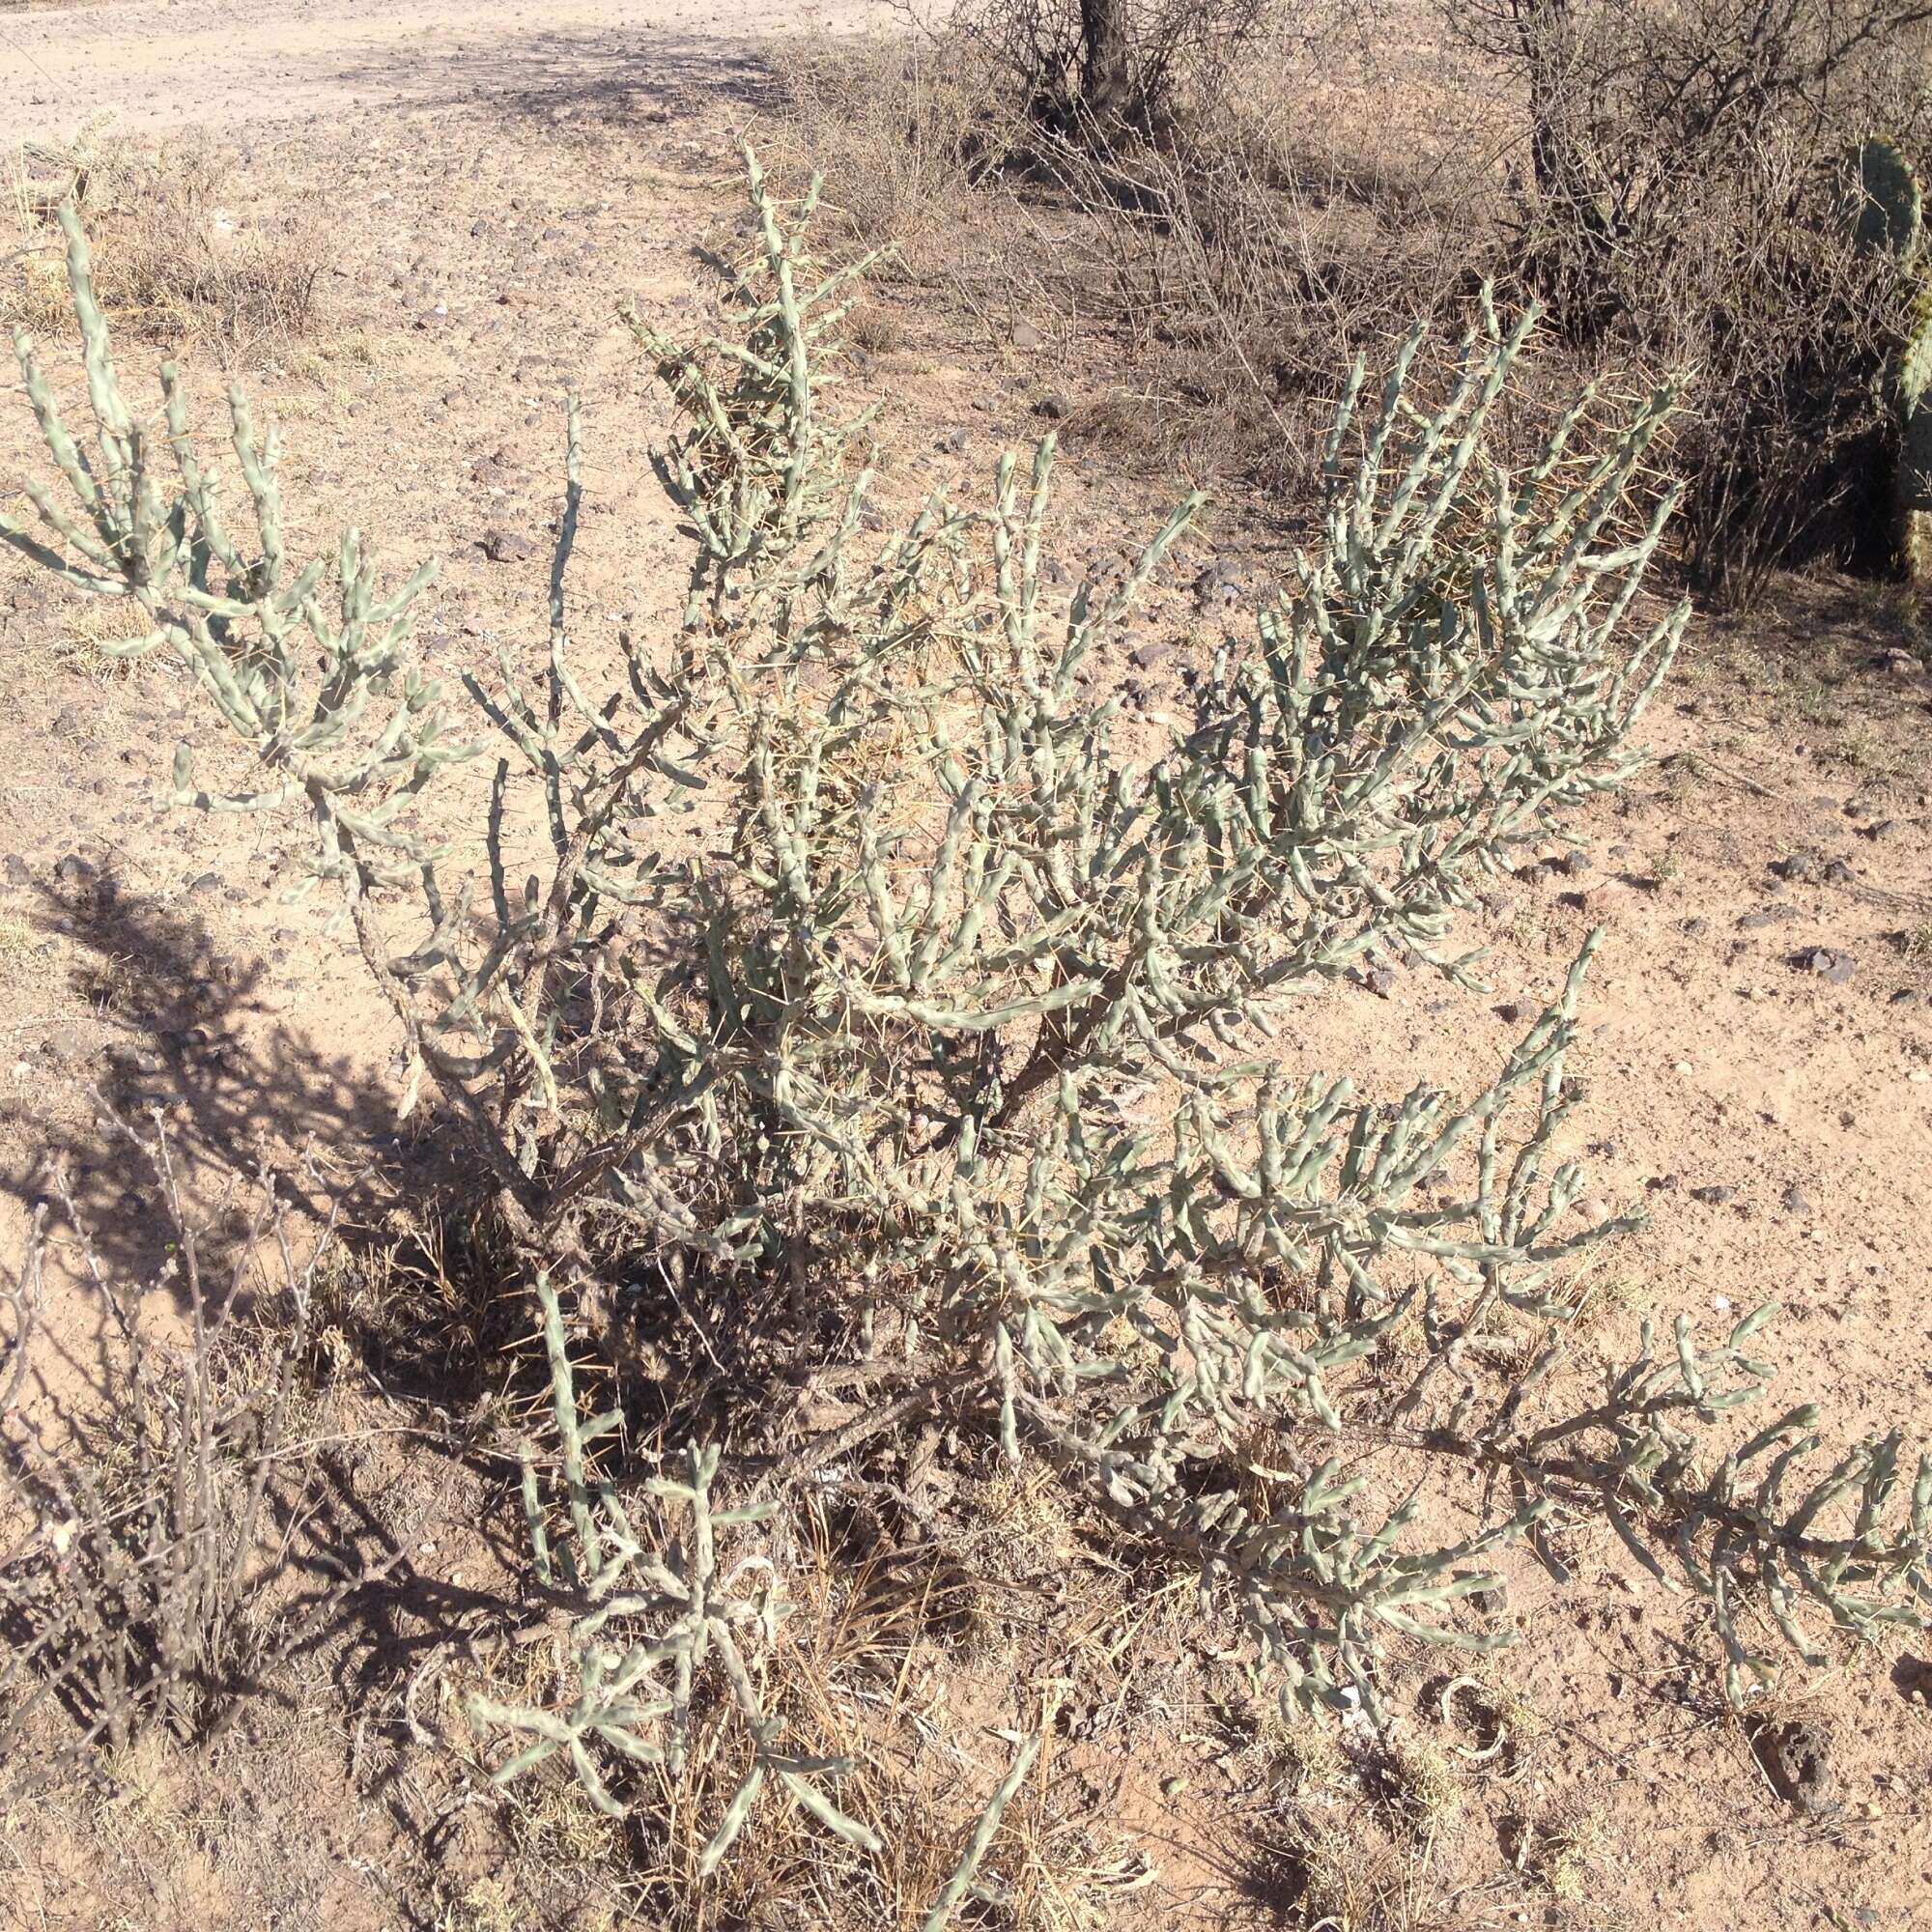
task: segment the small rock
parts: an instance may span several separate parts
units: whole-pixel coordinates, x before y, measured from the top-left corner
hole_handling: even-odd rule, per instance
[[[1701,917],[1693,917],[1684,921],[1681,929],[1687,937],[1701,937],[1708,929],[1709,922]]]
[[[1037,413],[1051,421],[1062,421],[1071,413],[1072,402],[1064,392],[1054,391],[1043,396],[1037,407]]]
[[[1822,874],[1824,882],[1830,884],[1848,884],[1853,882],[1855,875],[1849,864],[1842,859],[1833,858],[1825,865]]]
[[[520,562],[529,560],[535,554],[534,547],[528,539],[518,532],[496,528],[485,532],[478,542],[478,547],[489,559],[496,562]]]
[[[1894,819],[1887,818],[1860,828],[1861,836],[1873,840],[1887,839],[1897,832],[1897,823]]]
[[[1791,957],[1793,964],[1833,984],[1844,984],[1851,980],[1856,971],[1855,957],[1842,950],[1820,947],[1802,951]]]
[[[1385,961],[1378,960],[1366,966],[1360,974],[1361,983],[1372,993],[1380,998],[1387,999],[1392,995],[1396,982],[1396,975],[1393,968]]]
[[[1807,853],[1795,853],[1774,863],[1771,869],[1779,877],[1790,883],[1806,883],[1814,881],[1819,875],[1818,861]]]
[[[1129,661],[1137,669],[1149,669],[1159,664],[1171,655],[1175,647],[1174,639],[1155,638],[1147,639],[1134,647],[1129,654]]]
[[[1793,1182],[1785,1187],[1780,1197],[1782,1205],[1787,1211],[1807,1215],[1813,1211],[1811,1204],[1797,1183]]]
[[[102,1057],[115,1071],[128,1077],[151,1078],[167,1071],[167,1062],[158,1052],[134,1042],[111,1042],[103,1050]]]
[[[1727,1205],[1736,1198],[1737,1190],[1734,1186],[1714,1184],[1696,1187],[1691,1190],[1692,1198],[1705,1205],[1714,1206]]]
[[[1832,1761],[1832,1739],[1826,1728],[1806,1719],[1791,1719],[1780,1721],[1763,1720],[1753,1729],[1752,1747],[1777,1793],[1805,1816],[1825,1816],[1841,1808],[1836,1796],[1836,1776]]]
[[[192,896],[208,896],[218,891],[222,884],[221,874],[214,871],[208,871],[197,876],[186,885],[185,892]]]
[[[1793,920],[1798,916],[1795,908],[1787,905],[1776,904],[1740,917],[1737,924],[1741,930],[1757,930]]]
[[[1030,322],[1023,319],[1014,324],[1011,333],[1012,347],[1024,353],[1036,353],[1045,347],[1045,338],[1041,330]]]
[[[961,455],[967,451],[970,440],[968,431],[963,427],[958,427],[941,440],[940,447],[943,451]]]
[[[31,883],[32,873],[27,862],[18,854],[8,854],[0,865],[0,870],[4,870],[6,884],[15,886],[23,886]]]
[[[1228,560],[1221,559],[1208,566],[1197,576],[1193,587],[1197,611],[1204,615],[1228,609],[1238,600],[1241,589],[1241,578],[1237,567]]]
[[[98,867],[78,854],[71,853],[59,860],[54,867],[54,876],[57,883],[71,888],[80,888],[91,884],[98,878]]]
[[[52,729],[55,735],[71,738],[82,735],[84,728],[83,723],[75,707],[69,705],[61,708],[53,723]]]
[[[42,1043],[42,1050],[45,1057],[59,1065],[70,1065],[82,1062],[88,1056],[88,1043],[80,1029],[72,1025],[65,1025],[55,1029]]]
[[[1579,849],[1574,849],[1551,861],[1552,868],[1569,876],[1577,876],[1588,870],[1592,864],[1587,853]]]

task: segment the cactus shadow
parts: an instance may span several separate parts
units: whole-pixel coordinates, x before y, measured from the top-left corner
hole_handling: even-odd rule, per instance
[[[649,28],[613,26],[588,31],[541,31],[495,42],[488,49],[452,55],[436,36],[409,52],[385,47],[380,61],[345,72],[345,80],[422,105],[486,104],[514,121],[548,126],[683,120],[704,102],[721,99],[753,107],[770,106],[778,92],[767,63],[755,50],[740,44]]]
[[[392,1094],[347,1052],[334,1051],[265,1010],[269,965],[242,954],[189,900],[160,901],[121,888],[111,868],[38,886],[14,917],[42,942],[50,965],[52,1026],[14,1065],[11,1093],[0,1087],[0,1122],[14,1153],[0,1159],[0,1194],[17,1203],[24,1218],[46,1194],[49,1161],[59,1162],[101,1267],[116,1281],[152,1282],[162,1271],[174,1233],[153,1179],[109,1115],[151,1138],[159,1113],[189,1209],[208,1226],[209,1277],[220,1278],[224,1236],[243,1234],[267,1173],[297,1228],[322,1225],[334,1208],[345,1229],[371,1223],[391,1203],[442,1179],[446,1159],[431,1135],[398,1138]]]

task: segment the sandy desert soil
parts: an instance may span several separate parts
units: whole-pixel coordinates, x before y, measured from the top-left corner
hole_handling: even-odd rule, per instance
[[[429,665],[450,675],[537,651],[567,384],[584,399],[590,497],[573,591],[585,651],[611,655],[617,626],[668,634],[682,585],[676,537],[645,458],[666,418],[614,309],[626,297],[675,323],[707,298],[692,241],[731,219],[732,135],[767,99],[754,34],[867,22],[867,7],[751,6],[142,2],[0,14],[0,139],[59,133],[110,102],[145,136],[207,126],[231,161],[227,207],[239,228],[325,208],[335,246],[312,337],[229,355],[202,341],[187,361],[210,422],[230,363],[282,428],[300,541],[355,522],[396,565],[445,558],[420,635]],[[1769,613],[1697,628],[1649,731],[1661,759],[1587,819],[1588,869],[1531,863],[1498,884],[1470,935],[1493,946],[1489,1001],[1416,976],[1311,998],[1288,1050],[1380,1089],[1482,1077],[1595,923],[1608,928],[1575,1065],[1589,1086],[1577,1131],[1599,1203],[1648,1205],[1656,1223],[1608,1258],[1620,1306],[1712,1316],[1777,1297],[1784,1394],[1823,1400],[1845,1434],[1891,1423],[1932,1437],[1932,688],[1895,596],[1825,577],[1783,585]],[[196,696],[162,664],[112,670],[88,647],[99,614],[0,563],[0,642],[13,671],[0,725],[0,1179],[14,1240],[46,1146],[70,1147],[111,1263],[145,1269],[157,1233],[118,1163],[102,1158],[88,1084],[166,1100],[201,1174],[324,1146],[339,1174],[402,1172],[390,1043],[348,949],[312,907],[280,904],[299,828],[170,814],[153,803]],[[609,1846],[563,1824],[485,1822],[448,1760],[411,1742],[397,1705],[436,1630],[458,1626],[503,1572],[477,1521],[500,1518],[501,1484],[460,1455],[404,1453],[380,1433],[381,1391],[335,1391],[369,1433],[345,1466],[344,1535],[409,1550],[402,1604],[302,1664],[297,1692],[228,1734],[213,1770],[161,1751],[99,1808],[50,1797],[0,1819],[0,1924],[27,1929],[630,1923],[625,1893],[598,1890]],[[1843,1657],[1788,1693],[1832,1734],[1837,1808],[1803,1817],[1781,1799],[1710,1692],[1700,1619],[1643,1584],[1608,1536],[1572,1548],[1570,1582],[1515,1565],[1524,1643],[1510,1663],[1548,1732],[1520,1761],[1463,1772],[1463,1807],[1440,1833],[1423,1924],[1896,1929],[1932,1922],[1932,1724],[1920,1637]],[[1009,1576],[1019,1610],[993,1648],[954,1666],[950,1705],[979,1725],[1013,1724],[1021,1658],[1106,1655],[1058,1763],[1083,1839],[1155,1871],[1105,1922],[1147,1927],[1292,1924],[1270,1902],[1264,1849],[1278,1832],[1264,1750],[1222,1717],[1221,1680],[1175,1617],[1172,1663],[1121,1654],[1088,1626],[1083,1559],[1042,1535]],[[884,408],[888,503],[988,474],[998,449],[1031,435],[1042,392],[1095,383],[1094,348],[1020,350],[914,288],[880,295],[891,323],[859,385]],[[1155,525],[1167,487],[1075,442],[1059,512],[1070,562],[1101,562]],[[1560,1898],[1513,1868],[1520,1817],[1599,1808],[1607,1839],[1580,1898]],[[1148,709],[1210,639],[1176,589],[1145,620],[1180,643],[1143,682]],[[962,1815],[1006,1750],[979,1729],[926,1774]],[[1273,567],[1266,519],[1230,504],[1216,531],[1260,586]],[[11,496],[39,454],[22,409],[0,415],[0,490]],[[1445,1673],[1431,1660],[1416,1669],[1418,1722]],[[1818,948],[1851,955],[1849,978],[1812,970]]]
[[[591,0],[535,7],[525,0],[142,0],[123,5],[39,6],[0,15],[0,138],[13,143],[65,118],[115,104],[129,129],[154,130],[214,121],[227,125],[342,113],[359,107],[442,106],[465,102],[600,101],[611,110],[673,84],[695,71],[714,84],[747,63],[756,37],[854,32],[885,18],[878,0],[649,0],[626,5]]]

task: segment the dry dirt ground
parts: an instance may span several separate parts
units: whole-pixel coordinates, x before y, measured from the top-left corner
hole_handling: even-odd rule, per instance
[[[568,384],[583,397],[589,492],[573,594],[589,653],[623,624],[668,635],[682,585],[678,542],[645,458],[666,421],[616,305],[695,319],[710,287],[691,244],[731,221],[732,134],[767,105],[753,34],[822,23],[817,8],[143,0],[141,5],[0,13],[0,137],[60,134],[110,102],[146,138],[205,126],[229,162],[222,208],[239,232],[324,210],[333,259],[310,335],[237,351],[194,341],[186,361],[208,425],[232,372],[281,426],[298,541],[358,524],[396,566],[441,555],[420,648],[445,675],[536,657]],[[1783,585],[1769,613],[1697,628],[1650,728],[1661,760],[1588,817],[1589,869],[1529,865],[1498,885],[1471,934],[1492,946],[1490,1002],[1417,976],[1312,998],[1288,1051],[1379,1091],[1486,1077],[1593,923],[1608,928],[1574,1068],[1589,1085],[1577,1134],[1600,1202],[1647,1204],[1655,1225],[1611,1252],[1605,1282],[1618,1307],[1708,1317],[1776,1297],[1783,1395],[1817,1398],[1846,1435],[1893,1423],[1932,1438],[1932,690],[1900,602],[1882,587],[1821,579]],[[103,1156],[88,1087],[165,1100],[202,1175],[322,1147],[338,1174],[401,1172],[390,1045],[348,949],[312,906],[280,903],[299,828],[168,813],[153,802],[197,696],[167,665],[111,669],[96,650],[101,617],[9,562],[0,565],[0,641],[12,671],[0,729],[0,1173],[14,1240],[46,1147],[70,1147],[111,1264],[145,1270],[158,1233],[122,1163]],[[503,1926],[657,1921],[588,1814],[485,1811],[449,1755],[412,1742],[399,1707],[420,1662],[503,1576],[481,1523],[506,1518],[496,1470],[383,1436],[380,1391],[335,1389],[361,1436],[342,1466],[345,1522],[408,1555],[402,1601],[297,1666],[294,1690],[229,1732],[212,1764],[155,1749],[100,1802],[59,1791],[0,1817],[0,1925],[33,1928]],[[1572,1547],[1569,1582],[1517,1565],[1521,1643],[1508,1666],[1542,1723],[1533,1745],[1462,1768],[1415,1888],[1418,1915],[1362,1924],[1900,1928],[1932,1923],[1932,1734],[1922,1637],[1852,1653],[1780,1693],[1831,1734],[1834,1804],[1807,1817],[1782,1800],[1712,1693],[1704,1622],[1642,1581],[1608,1536]],[[1278,1778],[1173,1598],[1095,1627],[1083,1605],[1102,1567],[1042,1530],[1026,1543],[989,1520],[1015,1614],[932,1685],[951,1741],[923,1772],[936,1803],[963,1821],[999,1774],[1030,1667],[1084,1657],[1087,1688],[1049,1764],[1088,1920],[1147,1928],[1291,1924],[1267,1851],[1279,1839]],[[1040,394],[1093,383],[1096,344],[1018,351],[918,289],[887,287],[862,390],[882,404],[889,500],[986,477],[999,448],[1029,437]],[[1153,526],[1167,488],[1075,443],[1059,510],[1071,563],[1102,562]],[[1522,1820],[1593,1818],[1581,1883],[1567,1896],[1535,1875]],[[1178,647],[1141,681],[1151,710],[1209,637],[1178,592],[1146,620]],[[1229,507],[1217,532],[1260,584],[1273,568],[1265,519]],[[41,462],[23,408],[0,417],[0,495]],[[1435,1737],[1441,1664],[1418,1661],[1411,1719]],[[1850,956],[1850,975],[1814,971],[1817,949]]]

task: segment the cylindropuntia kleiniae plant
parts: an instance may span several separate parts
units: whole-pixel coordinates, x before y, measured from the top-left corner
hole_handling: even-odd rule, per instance
[[[690,1520],[687,1533],[651,1544],[611,1483],[594,1478],[585,1450],[621,1425],[615,1410],[586,1422],[580,1413],[558,1299],[547,1274],[535,1286],[551,1374],[552,1406],[565,1506],[560,1535],[553,1536],[532,1456],[524,1455],[523,1501],[538,1590],[574,1612],[569,1644],[577,1692],[565,1710],[505,1706],[479,1695],[469,1700],[472,1721],[526,1735],[531,1741],[492,1774],[506,1784],[560,1749],[594,1804],[609,1815],[622,1815],[629,1805],[611,1793],[598,1758],[680,1770],[690,1750],[694,1686],[708,1659],[716,1658],[753,1749],[752,1764],[726,1804],[699,1859],[700,1873],[713,1869],[744,1828],[762,1787],[770,1780],[834,1833],[861,1848],[878,1850],[876,1834],[839,1809],[818,1781],[842,1775],[850,1761],[787,1753],[777,1747],[783,1720],[766,1711],[742,1649],[750,1632],[773,1638],[782,1610],[770,1562],[754,1556],[720,1571],[719,1535],[772,1515],[774,1503],[720,1509],[711,1498],[720,1460],[718,1447],[691,1445],[682,1461],[682,1478],[654,1478],[644,1485],[645,1498]]]
[[[24,340],[29,395],[78,508],[36,497],[52,539],[8,526],[9,541],[81,587],[132,599],[264,766],[260,789],[193,803],[310,811],[321,882],[338,894],[405,1031],[410,1083],[479,1150],[560,1361],[553,1278],[594,1307],[619,1280],[706,1296],[720,1324],[783,1331],[784,1386],[863,1377],[867,1410],[817,1439],[740,1442],[765,1492],[864,1456],[880,1433],[923,1408],[980,1414],[1007,1456],[1042,1452],[1124,1530],[1198,1564],[1206,1600],[1239,1614],[1291,1698],[1379,1711],[1383,1632],[1487,1650],[1509,1631],[1474,1609],[1499,1547],[1579,1512],[1608,1521],[1643,1562],[1711,1602],[1734,1690],[1761,1661],[1740,1616],[1754,1604],[1802,1646],[1803,1601],[1852,1632],[1922,1615],[1932,1472],[1898,1495],[1899,1444],[1875,1437],[1788,1506],[1813,1427],[1798,1410],[1727,1455],[1709,1444],[1763,1381],[1754,1317],[1712,1349],[1682,1326],[1578,1406],[1561,1373],[1569,1309],[1550,1273],[1635,1220],[1576,1221],[1581,1176],[1561,1154],[1583,960],[1495,1078],[1463,1101],[1422,1088],[1390,1106],[1285,1068],[1272,1034],[1293,999],[1381,952],[1468,980],[1451,926],[1487,874],[1633,766],[1632,733],[1683,632],[1682,607],[1632,636],[1632,616],[1674,498],[1631,505],[1674,397],[1661,387],[1600,438],[1586,397],[1520,473],[1496,461],[1490,428],[1535,327],[1482,301],[1445,355],[1418,331],[1375,392],[1356,367],[1325,452],[1322,515],[1285,599],[1198,677],[1190,715],[1140,764],[1122,755],[1106,661],[1123,621],[1197,522],[1186,500],[1116,584],[1055,596],[1045,565],[1055,449],[1003,460],[981,509],[937,496],[870,552],[854,429],[828,417],[822,371],[851,275],[823,270],[753,164],[754,246],[732,287],[744,337],[687,350],[644,332],[686,428],[660,465],[696,542],[684,627],[655,654],[625,637],[613,693],[589,694],[562,598],[580,494],[574,411],[542,691],[509,655],[476,708],[512,748],[490,815],[490,873],[472,895],[405,814],[464,748],[404,654],[412,581],[379,598],[358,543],[338,552],[339,612],[323,611],[324,569],[288,566],[273,453],[234,417],[257,537],[232,538],[172,380],[164,453],[122,401],[76,223],[69,233],[100,458],[84,461]],[[573,1550],[650,1632],[613,1642],[608,1596],[578,1613],[579,1695],[565,1712],[497,1712],[610,1799],[598,1757],[675,1749],[675,1714],[645,1681],[717,1660],[772,1776],[836,1832],[849,1827],[809,1767],[770,1753],[724,1640],[692,1606],[696,1574],[656,1557],[582,1473],[582,1429],[557,1398]],[[1420,1501],[1433,1473],[1476,1463],[1497,1506],[1454,1543],[1431,1542]],[[1370,1505],[1344,1459],[1361,1435],[1406,1454],[1417,1492]],[[553,844],[551,880],[513,893],[500,837],[518,819]],[[726,1470],[704,1452],[673,1499],[708,1522]],[[405,949],[384,934],[412,894],[423,935]],[[527,1506],[539,1569],[553,1563],[534,1489]],[[1507,1330],[1521,1375],[1486,1367]],[[1397,1390],[1369,1368],[1406,1359]]]

